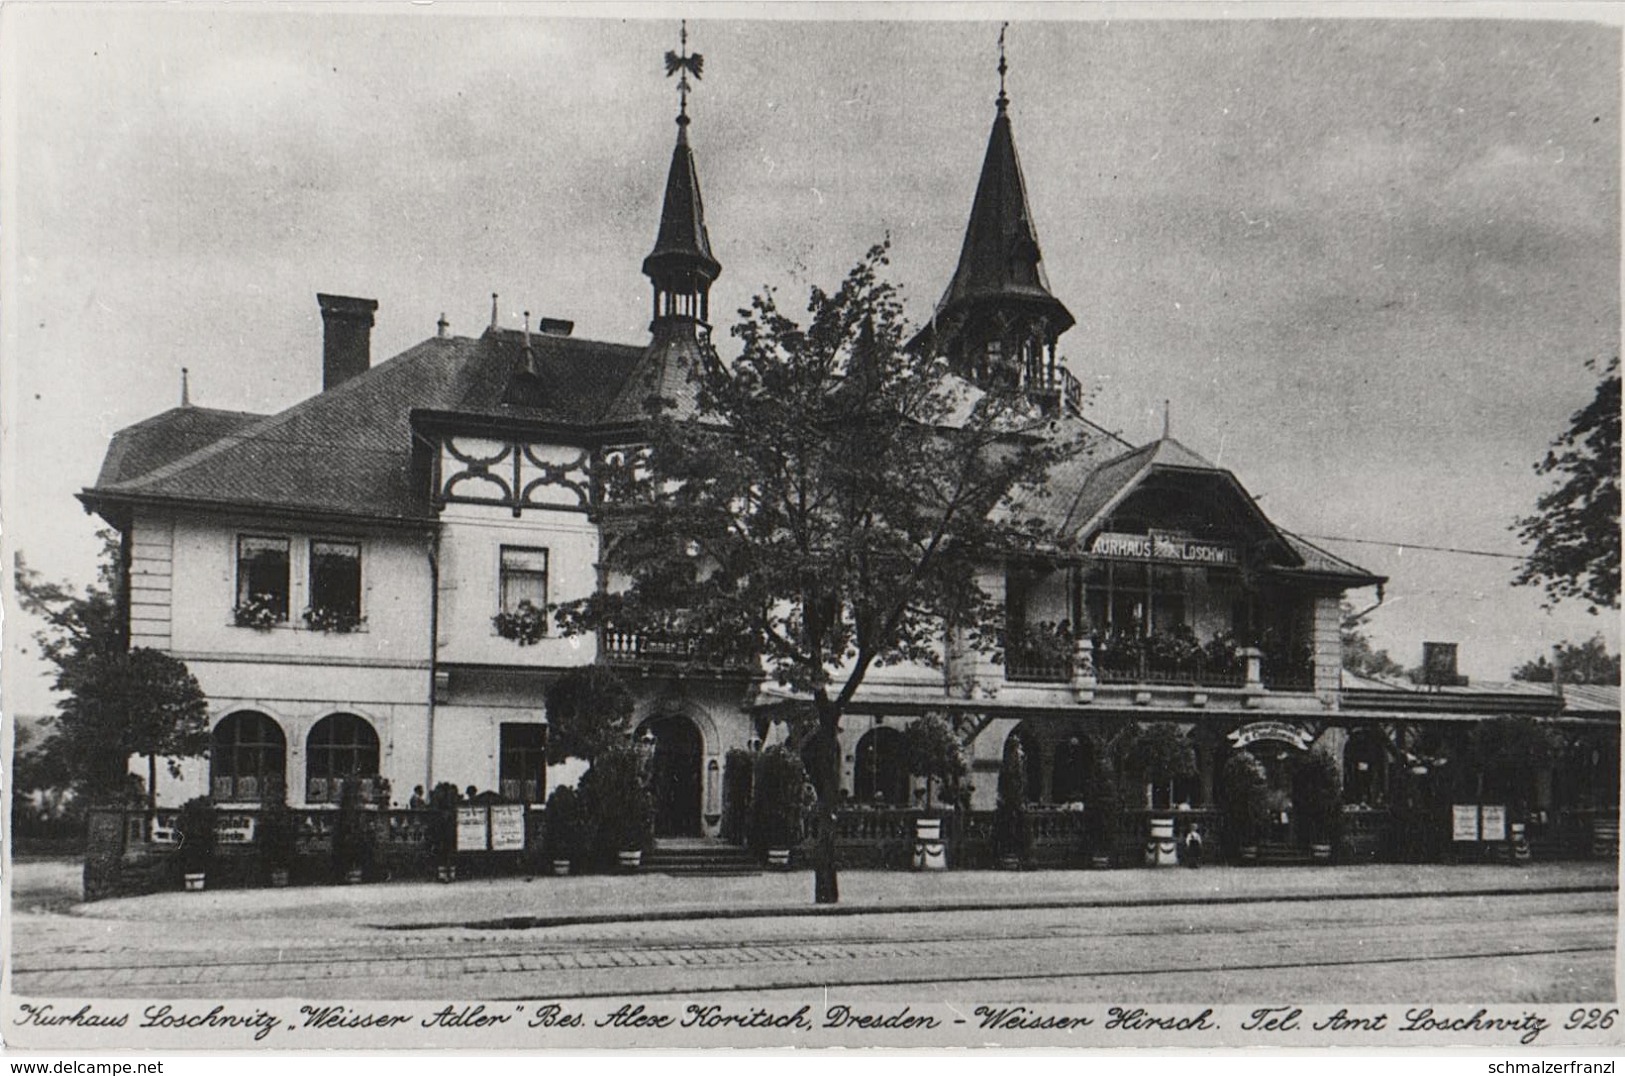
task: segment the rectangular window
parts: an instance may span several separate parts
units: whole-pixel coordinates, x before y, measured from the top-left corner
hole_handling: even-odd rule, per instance
[[[502,723],[500,727],[499,788],[503,799],[532,803],[541,802],[545,797],[546,743],[546,726],[538,723]]]
[[[501,547],[500,589],[501,611],[510,614],[518,611],[522,603],[526,603],[538,610],[545,610],[547,606],[548,551],[544,549],[505,546]]]
[[[237,605],[239,624],[246,614],[252,618],[262,614],[266,618],[277,621],[287,621],[289,608],[289,539],[244,536],[238,538]]]
[[[313,540],[310,544],[310,606],[313,611],[352,620],[359,618],[361,610],[361,550],[359,544],[353,543]]]

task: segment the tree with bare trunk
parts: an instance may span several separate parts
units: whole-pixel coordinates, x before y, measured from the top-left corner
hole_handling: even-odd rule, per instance
[[[697,405],[689,414],[655,403],[643,447],[608,462],[601,473],[606,574],[628,584],[557,610],[565,631],[644,631],[682,640],[682,651],[696,667],[754,662],[790,696],[792,742],[800,749],[815,791],[815,901],[832,904],[839,899],[834,814],[839,792],[839,726],[872,668],[901,663],[940,664],[950,631],[975,650],[997,649],[1003,596],[984,591],[977,572],[1051,547],[1050,537],[1031,511],[1048,468],[1075,449],[1050,433],[1051,421],[1014,388],[973,388],[933,355],[912,349],[895,289],[881,278],[887,248],[872,248],[833,293],[812,288],[805,325],[782,311],[772,290],[757,296],[733,330],[743,352],[729,365],[714,357],[697,375]]]

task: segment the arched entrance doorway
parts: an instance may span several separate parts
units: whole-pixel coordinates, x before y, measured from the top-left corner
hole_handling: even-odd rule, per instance
[[[880,726],[869,730],[859,740],[854,751],[853,797],[858,804],[906,807],[910,805],[909,790],[912,782],[907,769],[905,745],[903,735],[894,728]]]
[[[679,715],[668,715],[648,719],[638,730],[638,740],[653,737],[653,745],[650,766],[650,783],[655,812],[654,829],[656,837],[701,837],[702,769],[703,746],[700,732],[692,720]]]

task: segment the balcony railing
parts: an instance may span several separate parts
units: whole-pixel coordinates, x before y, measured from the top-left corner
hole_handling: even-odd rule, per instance
[[[1177,686],[1221,687],[1239,688],[1245,686],[1245,669],[1233,663],[1218,664],[1201,659],[1181,663],[1161,664],[1141,654],[1137,659],[1130,662],[1114,662],[1107,660],[1097,660],[1096,672],[1098,682],[1108,684],[1131,684],[1138,683]]]
[[[608,628],[599,632],[599,657],[602,662],[629,665],[635,664],[700,665],[712,668],[739,669],[750,667],[753,662],[741,649],[727,656],[718,656],[715,652],[703,654],[692,636],[676,632],[639,632]]]
[[[1052,648],[1042,647],[1024,647],[1019,643],[1008,646],[1005,655],[1005,679],[1010,682],[1047,683],[1065,683],[1071,681],[1074,671],[1074,662],[1070,655],[1063,656]]]

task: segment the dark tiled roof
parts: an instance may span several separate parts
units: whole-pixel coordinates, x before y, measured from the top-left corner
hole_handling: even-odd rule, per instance
[[[592,426],[613,398],[644,349],[547,334],[531,335],[537,391],[524,407],[504,403],[509,384],[525,353],[522,334],[495,330],[479,338],[432,338],[336,387],[269,417],[242,416],[206,445],[139,472],[110,458],[89,498],[98,494],[353,515],[378,519],[418,519],[430,517],[426,490],[413,480],[410,415],[413,410],[455,411],[478,416],[523,418],[568,425]]]
[[[161,413],[117,432],[112,439],[96,482],[97,486],[108,486],[137,477],[191,453],[264,417],[254,413],[219,410],[192,406],[181,406]]]
[[[1228,475],[1172,438],[1164,438],[1098,461],[1092,469],[1078,477],[1071,487],[1055,490],[1056,499],[1066,506],[1065,514],[1054,520],[1055,525],[1083,537],[1099,523],[1102,513],[1154,467],[1195,469]],[[1108,450],[1114,446],[1108,443],[1103,446]]]
[[[613,424],[641,422],[648,415],[647,404],[651,397],[672,401],[675,416],[686,417],[698,413],[698,375],[704,364],[715,361],[708,348],[693,338],[678,335],[673,339],[651,343],[603,413],[602,421]]]
[[[1071,313],[1049,292],[1008,114],[1001,105],[991,131],[956,271],[937,309],[938,316],[949,317],[954,311],[980,302],[1013,300],[1040,304],[1048,309],[1052,331],[1059,334],[1075,323]]]

